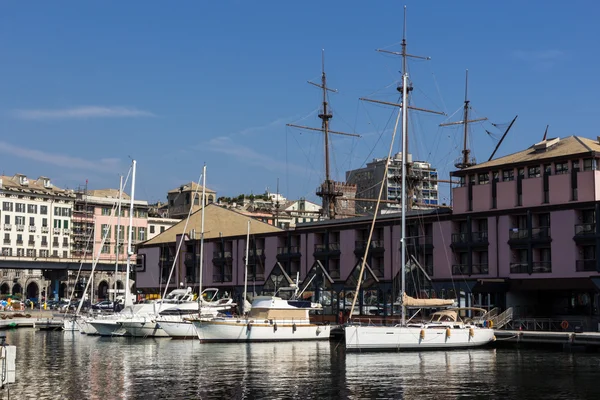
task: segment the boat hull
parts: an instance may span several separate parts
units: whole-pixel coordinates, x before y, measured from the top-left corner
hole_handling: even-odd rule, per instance
[[[130,335],[134,337],[169,337],[169,335],[161,328],[159,324],[153,321],[149,320],[143,321],[121,321],[120,323],[123,329]]]
[[[95,330],[97,335],[104,336],[123,336],[127,335],[126,330],[115,320],[107,320],[103,321],[88,321],[88,324]]]
[[[256,323],[245,320],[213,320],[209,321],[192,321],[198,333],[198,337],[201,342],[257,342],[280,341],[323,340],[329,340],[330,330],[330,325],[320,325],[305,323],[301,323],[279,322],[275,320],[273,324],[267,323]]]
[[[413,350],[444,350],[479,347],[489,344],[495,340],[493,329],[479,328],[467,328],[429,329],[418,327],[407,327],[367,326],[349,325],[344,328],[346,351],[390,351]]]
[[[197,339],[198,335],[195,326],[191,322],[181,321],[160,321],[159,319],[158,323],[163,330],[173,339]]]

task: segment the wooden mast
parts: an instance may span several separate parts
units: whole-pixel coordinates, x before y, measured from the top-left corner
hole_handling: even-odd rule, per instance
[[[324,50],[322,50],[322,66],[321,83],[319,84],[308,81],[309,84],[316,86],[322,89],[322,112],[317,116],[322,120],[321,129],[292,124],[286,124],[286,126],[294,127],[314,131],[321,131],[324,135],[324,147],[325,169],[325,180],[317,190],[316,194],[322,198],[322,207],[325,218],[334,220],[336,213],[335,207],[336,199],[344,194],[335,188],[335,184],[331,179],[330,171],[329,148],[329,134],[333,134],[356,137],[360,137],[360,135],[329,130],[329,121],[333,116],[328,107],[327,96],[327,91],[336,92],[338,91],[327,87],[326,73],[324,67]]]
[[[468,69],[466,70],[465,93],[465,97],[463,109],[463,120],[449,123],[445,123],[438,125],[441,127],[457,125],[463,125],[464,128],[463,133],[463,143],[462,158],[455,163],[455,167],[459,169],[467,168],[476,164],[475,159],[469,156],[471,151],[468,147],[468,124],[475,122],[486,121],[487,117],[470,120],[469,119],[470,102],[468,98]]]

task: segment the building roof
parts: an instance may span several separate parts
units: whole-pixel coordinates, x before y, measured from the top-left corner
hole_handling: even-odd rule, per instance
[[[487,170],[505,165],[518,164],[525,164],[540,161],[566,157],[581,154],[587,154],[600,153],[600,141],[577,136],[570,136],[563,139],[557,138],[548,139],[535,144],[524,150],[486,162],[469,167],[458,171],[454,171],[451,175],[460,175],[464,172],[478,171],[483,169]]]
[[[247,234],[247,222],[251,221],[250,233],[255,234],[280,232],[283,230],[239,213],[219,206],[215,204],[208,204],[205,209],[204,239],[212,239],[220,237],[242,236]],[[186,223],[186,218],[175,225],[149,240],[141,244],[142,247],[146,247],[166,243],[175,243],[177,236],[182,234]],[[201,209],[191,215],[187,224],[186,232],[189,233],[194,228],[199,239],[201,231],[202,214]]]
[[[177,188],[168,191],[169,194],[174,193],[180,193],[186,191],[198,191],[198,193],[201,193],[202,189],[202,185],[200,185],[194,182],[190,182],[180,186]],[[216,193],[215,191],[210,189],[206,186],[205,191],[207,193]]]
[[[49,178],[41,176],[35,180],[31,180],[22,174],[16,174],[13,176],[0,175],[0,189],[20,191],[26,193],[38,194],[55,195],[71,197],[76,197],[73,191],[57,187],[52,184]],[[21,183],[21,178],[23,178],[23,183]]]
[[[118,199],[119,197],[119,189],[96,189],[92,190],[88,190],[87,193],[88,196],[101,197]],[[122,194],[122,199],[125,200],[130,200],[130,196],[124,192]]]

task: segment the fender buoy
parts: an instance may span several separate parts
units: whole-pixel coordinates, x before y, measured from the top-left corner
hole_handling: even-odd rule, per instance
[[[451,332],[450,328],[447,328],[446,331],[446,336],[449,337],[451,336]]]
[[[343,312],[341,311],[339,311],[338,316],[339,322],[343,324],[344,323],[344,319]]]
[[[296,323],[293,323],[292,328],[293,332],[295,332],[297,328],[296,325]]]
[[[252,327],[251,323],[248,323],[247,326],[247,330],[248,332],[251,331],[251,327]]]
[[[420,338],[422,341],[425,337],[425,330],[423,329],[421,329],[420,334]]]
[[[474,336],[474,329],[472,328],[470,328],[469,332],[469,336],[472,337]]]
[[[560,325],[562,329],[566,330],[569,326],[569,325],[568,321],[564,320],[563,320]]]

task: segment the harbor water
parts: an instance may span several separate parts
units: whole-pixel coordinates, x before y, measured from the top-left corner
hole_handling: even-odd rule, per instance
[[[443,399],[476,398],[515,399],[600,399],[599,373],[600,354],[572,352],[506,349],[487,349],[425,352],[346,354],[340,342],[303,342],[236,344],[201,344],[198,340],[182,341],[167,339],[103,338],[62,331],[46,332],[30,329],[6,330],[8,344],[17,345],[17,382],[0,391],[0,398],[23,399],[326,399]]]

